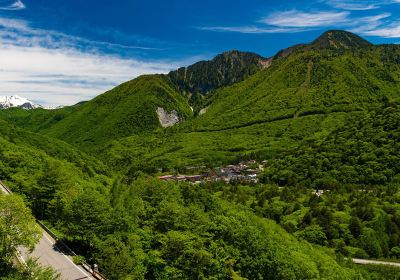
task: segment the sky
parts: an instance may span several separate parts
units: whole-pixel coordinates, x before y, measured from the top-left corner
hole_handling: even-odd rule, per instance
[[[364,1],[348,0],[314,0],[302,1],[248,0],[244,1],[234,0],[147,0],[143,1],[131,0],[0,0],[0,95],[19,95],[46,106],[71,105],[84,100],[88,100],[124,82],[143,74],[165,73],[182,66],[186,66],[200,60],[207,60],[224,51],[233,49],[254,52],[267,57],[273,55],[281,49],[300,43],[310,42],[326,30],[339,29],[350,31],[364,37],[375,44],[400,42],[400,0],[368,0]]]

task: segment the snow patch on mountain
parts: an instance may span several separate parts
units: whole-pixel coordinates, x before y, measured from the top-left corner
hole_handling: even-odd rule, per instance
[[[180,122],[180,119],[176,110],[172,110],[171,113],[168,113],[164,108],[160,107],[158,107],[156,111],[160,122],[161,126],[165,128],[168,127],[172,126]]]
[[[28,110],[32,109],[41,108],[42,106],[36,104],[25,98],[18,96],[0,96],[0,109],[6,109],[16,107],[26,109]]]

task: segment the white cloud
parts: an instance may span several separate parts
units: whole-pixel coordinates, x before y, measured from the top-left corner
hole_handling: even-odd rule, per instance
[[[392,14],[388,13],[384,13],[374,16],[362,17],[357,19],[352,22],[350,31],[361,34],[364,34],[366,30],[367,31],[375,29],[380,27],[386,24],[386,19],[390,18]]]
[[[400,38],[400,21],[397,21],[387,26],[374,28],[368,29],[368,28],[358,31],[362,34],[368,36],[374,36],[388,38]]]
[[[260,22],[273,26],[280,27],[320,27],[336,25],[341,25],[349,22],[349,17],[350,13],[346,11],[338,12],[328,12],[324,11],[312,12],[304,12],[296,10],[289,10],[291,11],[278,12],[274,13],[263,19]]]
[[[347,10],[361,11],[366,10],[370,10],[377,9],[385,5],[397,4],[400,3],[400,1],[398,0],[366,0],[362,1],[358,0],[323,0],[324,3],[336,8]]]
[[[262,19],[257,21],[257,24],[249,26],[218,26],[204,27],[198,28],[201,30],[219,32],[233,32],[249,34],[287,33],[293,33],[302,32],[327,28],[344,29],[361,35],[382,37],[387,38],[400,38],[400,18],[394,17],[391,13],[385,12],[380,13],[370,16],[356,16],[349,11],[320,11],[308,12],[295,10],[275,12]],[[352,1],[341,1],[342,4],[349,8]],[[391,4],[400,3],[400,0],[390,0]],[[372,6],[374,1],[368,1]],[[336,0],[331,2],[341,2]],[[357,7],[361,10],[361,5]]]
[[[264,27],[250,26],[230,26],[232,27],[225,26],[227,27],[221,26],[213,26],[209,27],[202,27],[198,29],[207,31],[226,32],[235,32],[247,34],[261,34],[282,33],[294,33],[304,31],[304,29],[302,28],[288,28],[270,27],[262,28]]]
[[[336,8],[348,10],[360,10],[358,11],[366,10],[370,10],[379,8],[383,3],[385,1],[369,1],[349,0],[345,1],[341,0],[327,0],[329,1],[325,1],[325,3]]]
[[[166,61],[145,61],[138,59],[125,59],[99,51],[117,46],[104,42],[95,42],[61,33],[33,28],[25,21],[0,17],[0,95],[19,95],[45,105],[71,105],[83,100],[87,100],[122,82],[132,79],[142,74],[159,73],[165,73],[179,65]]]
[[[200,30],[220,32],[234,32],[250,34],[286,33],[295,33],[307,31],[322,27],[334,26],[340,26],[344,27],[350,24],[352,20],[350,17],[350,12],[346,11],[326,11],[306,12],[295,10],[290,10],[288,11],[275,12],[260,20],[258,20],[257,25],[249,26],[222,26],[200,27]]]
[[[397,17],[394,20],[390,18],[392,14],[386,13],[380,15],[374,16],[366,17],[359,19],[357,23],[350,31],[366,36],[372,36],[386,38],[400,38],[400,21]]]
[[[350,21],[349,17],[350,13],[346,11],[338,12],[330,12],[320,11],[312,13],[304,12],[296,10],[289,10],[291,11],[276,12],[258,21],[258,25],[248,26],[212,26],[200,27],[199,30],[221,32],[233,32],[249,34],[287,33],[295,33],[307,31],[317,27],[330,26],[333,24],[339,24],[344,25]]]
[[[21,10],[27,8],[21,0],[12,1],[12,2],[5,0],[1,0],[0,3],[0,10]]]

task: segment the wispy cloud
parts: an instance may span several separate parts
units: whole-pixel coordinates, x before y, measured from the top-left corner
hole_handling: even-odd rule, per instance
[[[376,9],[379,8],[383,1],[365,1],[349,0],[345,1],[341,0],[329,0],[325,1],[322,1],[327,4],[336,8],[348,10],[357,10],[359,11]]]
[[[312,12],[304,12],[296,10],[289,10],[291,11],[276,12],[259,21],[268,25],[279,27],[291,27],[289,28],[298,27],[319,27],[330,26],[334,24],[344,24],[348,22],[350,13],[345,11],[339,12],[328,12],[324,11]]]
[[[374,1],[366,1],[361,3],[357,1],[349,1],[329,0],[329,4],[337,6],[337,10],[326,11],[326,10],[303,11],[294,9],[283,11],[274,12],[259,20],[255,21],[253,25],[243,26],[211,26],[201,27],[200,29],[205,31],[224,32],[234,32],[248,34],[288,33],[295,33],[308,31],[328,28],[343,29],[367,36],[374,36],[388,38],[400,38],[400,18],[388,12],[380,12],[376,11],[374,16],[369,13],[365,16],[360,16],[360,11],[369,9],[378,8],[379,5],[400,4],[400,0]],[[356,16],[353,12],[348,10],[359,10]],[[324,4],[325,0],[321,0]]]
[[[366,0],[362,1],[358,0],[322,0],[322,2],[336,8],[347,10],[362,11],[377,9],[385,5],[397,4],[400,3],[400,1],[398,0]]]
[[[0,3],[0,10],[10,10],[8,11],[17,10],[21,10],[26,8],[25,4],[20,0],[12,1],[5,0],[1,0]]]
[[[269,27],[265,28],[253,26],[234,26],[230,27],[218,26],[213,26],[209,27],[201,27],[198,29],[207,31],[226,32],[236,32],[248,34],[262,34],[281,33],[293,33],[305,31],[303,28],[287,28]]]
[[[158,73],[164,73],[177,67],[179,63],[168,61],[147,61],[140,59],[124,59],[101,50],[119,46],[105,42],[95,42],[61,33],[42,29],[32,28],[28,22],[21,20],[0,17],[0,95],[19,95],[38,102],[45,101],[46,105],[67,105],[91,98],[118,84],[143,74]],[[141,45],[136,47],[140,49]]]
[[[351,21],[349,17],[350,13],[346,11],[337,12],[331,11],[304,12],[292,9],[294,10],[275,12],[257,21],[256,25],[248,26],[210,26],[200,27],[199,29],[206,31],[225,32],[235,32],[249,34],[287,33],[297,33],[312,30],[321,27],[332,26],[333,24],[345,26],[347,24]]]
[[[355,30],[364,35],[369,36],[374,36],[388,38],[400,38],[400,20],[387,25],[373,28],[360,28],[359,30]]]

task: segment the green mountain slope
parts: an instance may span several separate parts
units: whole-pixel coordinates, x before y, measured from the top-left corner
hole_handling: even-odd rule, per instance
[[[338,51],[334,50],[325,50],[321,51],[309,50],[294,53],[287,57],[276,61],[269,69],[260,72],[240,83],[219,90],[208,100],[207,112],[191,124],[197,130],[214,130],[239,127],[264,122],[281,119],[288,119],[313,114],[323,114],[331,112],[343,112],[359,110],[373,106],[387,100],[395,100],[399,99],[400,82],[400,68],[397,62],[400,56],[400,46],[390,45]]]
[[[158,107],[162,107],[169,113],[175,110],[181,119],[185,119],[189,118],[191,114],[191,110],[185,99],[177,92],[173,88],[164,76],[158,75],[143,76],[123,84],[108,92],[99,96],[94,99],[79,106],[77,110],[51,126],[40,131],[45,134],[79,146],[89,148],[105,142],[134,134],[153,130],[161,127],[156,111]]]
[[[343,126],[334,130],[322,141],[310,140],[302,142],[295,150],[290,149],[272,161],[265,174],[265,180],[283,185],[293,185],[312,186],[316,188],[333,189],[346,184],[371,185],[398,184],[400,180],[400,169],[398,164],[400,148],[398,144],[400,140],[400,108],[398,104],[391,104],[386,107],[378,108],[367,112],[363,112],[348,118]]]
[[[98,149],[98,155],[111,166],[118,170],[130,171],[144,170],[148,172],[155,172],[159,169],[170,170],[187,166],[195,166],[206,165],[210,167],[220,166],[229,163],[235,163],[245,159],[270,159],[278,156],[288,148],[295,148],[302,139],[309,137],[320,139],[334,129],[343,125],[348,113],[338,113],[311,115],[293,119],[286,119],[256,124],[239,128],[213,131],[201,131],[185,132],[187,125],[180,132],[180,127],[169,129],[155,133],[141,134],[113,141]]]
[[[61,201],[67,201],[72,199],[80,192],[84,190],[102,188],[110,183],[110,174],[104,164],[97,159],[86,154],[78,150],[65,142],[30,132],[27,132],[0,119],[0,173],[1,179],[7,183],[15,192],[25,195],[29,202],[35,215],[40,218],[45,218],[54,219],[57,212],[63,206]]]
[[[0,118],[5,120],[18,126],[34,132],[38,132],[45,129],[49,128],[58,122],[63,120],[67,116],[72,113],[78,110],[78,108],[84,103],[78,103],[78,104],[57,109],[52,110],[48,110],[40,108],[31,110],[27,110],[20,108],[11,108],[3,110],[0,110]]]

